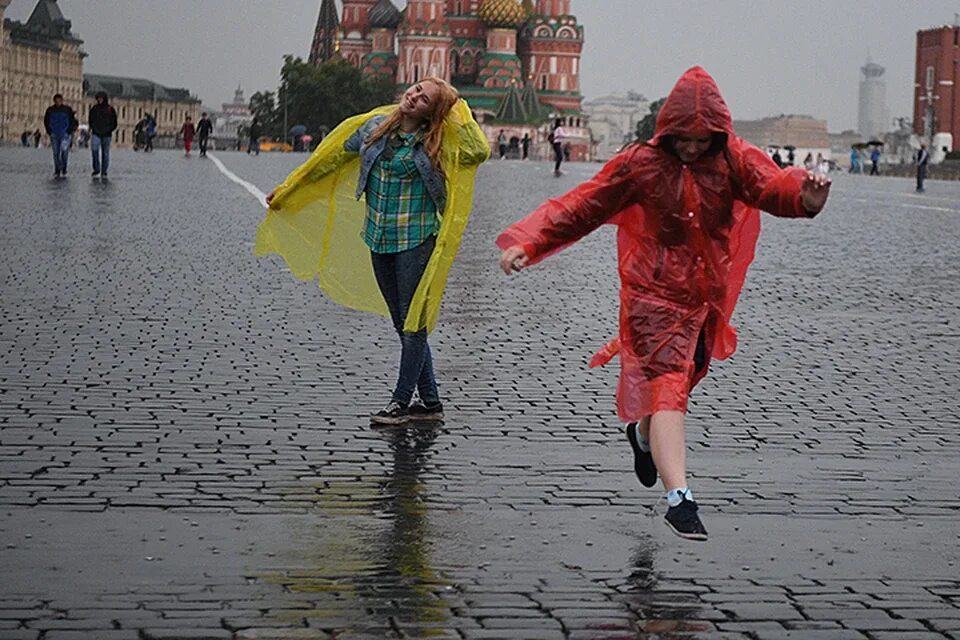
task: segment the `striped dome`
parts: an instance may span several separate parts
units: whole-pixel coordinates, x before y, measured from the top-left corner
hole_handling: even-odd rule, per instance
[[[521,5],[515,0],[484,0],[479,10],[479,15],[487,26],[493,28],[516,28],[527,19],[526,13]]]
[[[371,8],[368,14],[368,20],[371,28],[377,28],[396,29],[402,19],[401,13],[390,0],[380,0],[375,6]]]

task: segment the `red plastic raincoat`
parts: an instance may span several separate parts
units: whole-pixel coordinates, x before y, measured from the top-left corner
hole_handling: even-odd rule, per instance
[[[686,411],[689,390],[705,375],[711,358],[725,359],[736,350],[736,334],[729,322],[754,252],[760,229],[759,208],[781,217],[813,217],[801,205],[800,188],[806,173],[803,169],[780,169],[763,151],[735,136],[731,116],[714,80],[702,69],[694,66],[679,79],[658,115],[655,135],[649,142],[630,146],[608,162],[598,175],[558,199],[550,200],[522,220],[509,227],[496,241],[502,249],[521,244],[532,264],[570,244],[605,223],[618,224],[618,263],[621,280],[620,335],[594,356],[591,366],[605,363],[619,351],[622,367],[617,393],[618,414],[623,421],[634,421],[662,410]],[[714,148],[687,165],[672,152],[669,135],[716,133]],[[702,333],[704,364],[695,370],[694,355]]]

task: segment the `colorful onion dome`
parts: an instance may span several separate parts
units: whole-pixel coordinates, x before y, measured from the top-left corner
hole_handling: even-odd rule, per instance
[[[396,29],[402,20],[402,14],[390,0],[380,0],[377,4],[369,10],[368,17],[369,26],[373,28]]]
[[[525,21],[528,17],[522,6],[515,0],[483,0],[479,10],[479,15],[486,25],[491,28],[516,28]]]

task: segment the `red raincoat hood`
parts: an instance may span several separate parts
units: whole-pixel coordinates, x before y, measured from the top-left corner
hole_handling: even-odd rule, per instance
[[[648,143],[655,146],[659,144],[662,137],[668,135],[703,133],[724,133],[730,136],[734,135],[731,114],[714,79],[701,67],[697,66],[689,69],[679,78],[660,110],[656,122],[655,136]]]

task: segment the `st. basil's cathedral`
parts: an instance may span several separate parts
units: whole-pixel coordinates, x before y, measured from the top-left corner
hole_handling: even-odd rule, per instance
[[[503,128],[507,137],[519,139],[526,132],[537,142],[545,143],[548,125],[554,118],[562,118],[565,129],[573,134],[570,159],[584,160],[593,158],[589,131],[582,113],[579,74],[585,32],[570,11],[570,0],[408,0],[402,12],[389,0],[343,0],[339,18],[334,0],[322,0],[309,60],[316,65],[338,56],[369,74],[393,78],[399,87],[406,87],[425,77],[436,76],[451,82],[469,102],[492,142]],[[548,158],[547,144],[539,144],[541,157]]]

